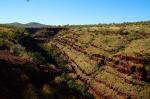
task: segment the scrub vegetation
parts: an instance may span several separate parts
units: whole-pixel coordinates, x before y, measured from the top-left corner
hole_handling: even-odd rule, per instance
[[[137,22],[117,24],[107,24],[85,25],[78,25],[54,26],[47,26],[35,28],[31,27],[16,26],[3,24],[0,25],[0,98],[5,99],[96,99],[139,99],[149,99],[150,95],[150,21],[145,21],[141,22]]]

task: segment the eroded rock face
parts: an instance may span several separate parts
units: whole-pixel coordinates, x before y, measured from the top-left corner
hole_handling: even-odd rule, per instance
[[[71,67],[72,72],[76,74],[78,78],[74,78],[75,80],[79,80],[88,85],[89,90],[97,99],[102,98],[112,98],[116,99],[125,98],[125,99],[132,98],[139,98],[139,96],[143,97],[147,97],[148,94],[149,96],[149,92],[146,92],[144,90],[148,91],[149,87],[149,71],[145,69],[145,65],[148,65],[148,58],[131,55],[126,54],[122,53],[118,53],[123,50],[126,44],[123,44],[124,47],[120,47],[120,43],[112,42],[115,41],[120,42],[120,38],[115,38],[119,35],[113,34],[114,35],[107,34],[104,35],[100,33],[98,34],[93,33],[89,32],[82,31],[82,32],[78,31],[74,32],[70,31],[69,32],[65,31],[65,32],[58,34],[54,39],[54,41],[50,41],[49,44],[52,47],[58,49],[62,54],[63,57],[69,61],[69,67]],[[126,40],[127,40],[124,36],[120,35],[118,36],[122,38]],[[95,35],[92,39],[90,37],[91,35]],[[103,44],[103,37],[104,39],[106,44]],[[109,39],[105,38],[105,36],[109,36]],[[109,49],[114,49],[116,50],[109,51]],[[82,42],[84,41],[89,41],[88,43]],[[143,92],[147,94],[143,96]],[[109,46],[105,45],[108,43]],[[69,33],[67,34],[64,33]],[[92,42],[95,41],[94,43]]]

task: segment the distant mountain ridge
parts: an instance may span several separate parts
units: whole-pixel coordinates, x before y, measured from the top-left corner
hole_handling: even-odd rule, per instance
[[[47,27],[48,25],[43,24],[35,22],[31,22],[26,24],[18,23],[19,22],[15,22],[13,23],[9,23],[9,25],[12,25],[17,27],[21,27],[30,28],[30,27],[35,28]]]

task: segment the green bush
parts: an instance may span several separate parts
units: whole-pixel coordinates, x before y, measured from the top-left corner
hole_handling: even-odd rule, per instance
[[[40,54],[42,53],[36,52],[30,52],[28,53],[31,58],[35,61],[40,63],[44,63],[45,62],[45,58]]]
[[[0,47],[2,47],[4,43],[4,39],[0,38]]]
[[[88,91],[88,87],[84,84],[78,84],[74,82],[76,81],[72,80],[68,80],[67,83],[68,87],[74,90],[75,90],[80,93],[84,96],[88,98],[89,99],[93,99],[93,95],[91,95],[91,94],[86,91]]]
[[[25,36],[24,32],[10,32],[9,34],[9,38],[13,40],[19,41],[21,38]]]
[[[8,38],[8,34],[3,32],[0,33],[0,38]]]
[[[12,48],[14,45],[14,43],[6,39],[0,38],[0,47],[6,46],[8,48]]]
[[[137,80],[137,77],[135,75],[131,75],[131,80],[134,80],[132,81]]]
[[[61,56],[60,52],[55,48],[52,48],[48,50],[48,53],[52,59],[59,67],[60,69],[61,67],[64,71],[65,72],[69,71],[68,70],[65,66],[68,62],[68,61],[63,59]]]
[[[123,28],[120,28],[117,32],[121,35],[127,35],[131,32]]]
[[[22,46],[18,45],[15,45],[11,47],[11,52],[12,52],[16,55],[18,56],[25,52],[25,50]]]
[[[143,28],[139,28],[141,29],[134,29],[130,30],[130,31],[127,37],[128,37],[129,40],[134,40],[142,38],[146,37],[145,36],[145,32]]]
[[[130,32],[128,35],[128,39],[131,40],[135,40],[139,38],[138,36],[139,36],[138,32],[132,31],[134,32]]]

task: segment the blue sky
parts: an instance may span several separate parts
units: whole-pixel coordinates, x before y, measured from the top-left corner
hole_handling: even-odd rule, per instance
[[[125,22],[150,20],[150,0],[30,0],[30,2],[27,2],[27,0],[1,0],[0,3],[0,23],[4,23],[19,22],[23,23],[34,22],[38,22],[46,24],[56,25],[69,24],[93,24],[100,23]]]

